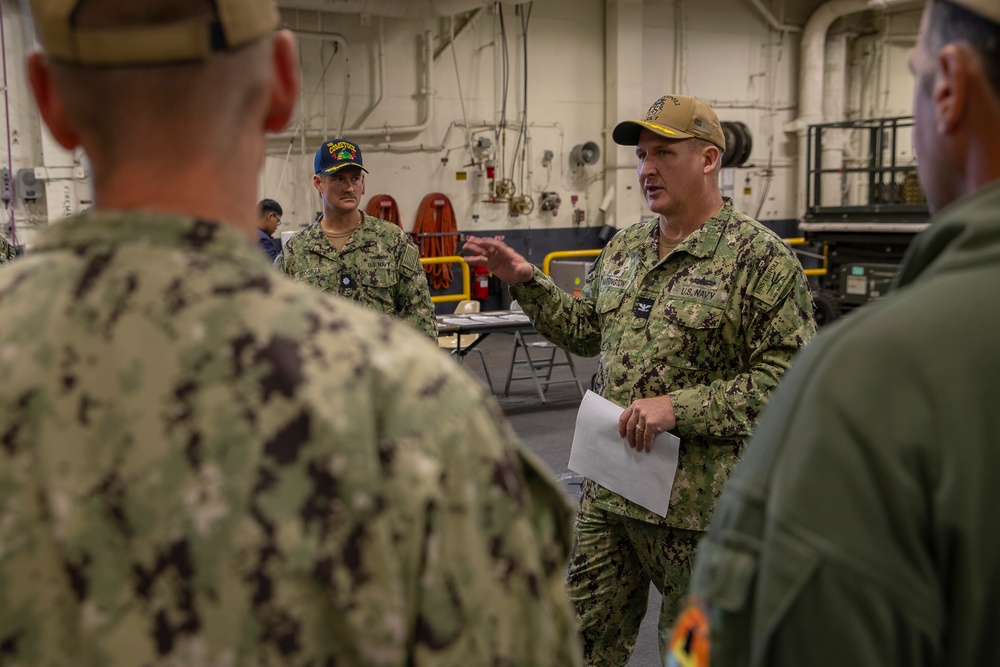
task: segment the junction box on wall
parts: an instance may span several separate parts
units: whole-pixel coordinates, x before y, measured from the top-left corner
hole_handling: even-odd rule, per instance
[[[557,216],[559,207],[561,204],[561,199],[558,193],[554,192],[542,192],[540,199],[540,210],[542,211],[551,212],[553,216]]]

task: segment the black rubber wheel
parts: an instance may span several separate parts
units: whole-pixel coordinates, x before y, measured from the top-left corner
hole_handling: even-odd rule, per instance
[[[820,291],[814,294],[813,303],[816,322],[818,327],[821,328],[839,318],[842,313],[841,305],[839,299],[834,293],[827,291]]]
[[[723,156],[721,168],[740,167],[746,163],[752,150],[752,136],[748,127],[745,123],[738,121],[725,121],[721,123],[724,136],[726,140],[726,150]]]

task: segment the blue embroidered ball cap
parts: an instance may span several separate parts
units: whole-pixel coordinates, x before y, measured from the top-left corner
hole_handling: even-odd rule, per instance
[[[347,166],[357,166],[367,173],[368,171],[363,165],[362,155],[360,149],[355,143],[342,139],[332,139],[323,143],[317,151],[314,160],[314,169],[315,173],[331,174]]]

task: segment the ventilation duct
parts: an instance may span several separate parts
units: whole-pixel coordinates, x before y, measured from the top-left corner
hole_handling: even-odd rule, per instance
[[[278,4],[282,8],[358,14],[366,14],[374,16],[405,18],[426,18],[430,16],[451,16],[482,8],[494,6],[493,0],[279,0]],[[523,4],[528,0],[500,0],[505,4],[513,5]]]

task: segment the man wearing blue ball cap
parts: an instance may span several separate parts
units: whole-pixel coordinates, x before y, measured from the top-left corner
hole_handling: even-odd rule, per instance
[[[419,251],[407,235],[395,224],[368,215],[359,207],[365,191],[365,169],[360,148],[347,139],[330,139],[321,145],[315,155],[313,181],[322,202],[322,217],[310,227],[290,238],[276,264],[287,275],[325,291],[337,293],[385,314],[402,319],[435,340],[437,336],[435,313],[425,272],[419,260]]]

